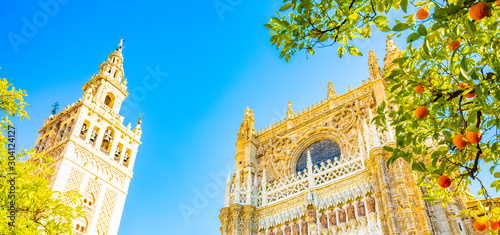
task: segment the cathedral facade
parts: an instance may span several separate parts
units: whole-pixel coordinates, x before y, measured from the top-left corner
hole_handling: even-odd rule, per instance
[[[54,158],[53,168],[55,173],[51,178],[51,186],[54,191],[65,192],[75,190],[82,195],[82,207],[85,212],[85,216],[74,222],[73,234],[80,235],[117,235],[124,205],[133,171],[134,164],[141,137],[141,120],[133,130],[130,125],[126,126],[122,125],[124,117],[119,114],[121,105],[128,94],[127,89],[127,81],[124,77],[122,47],[122,40],[118,48],[110,54],[107,60],[103,62],[99,69],[99,74],[92,76],[91,80],[83,86],[83,96],[77,102],[67,106],[56,116],[55,109],[39,131],[39,136],[36,142],[35,149],[40,152],[44,151],[50,156]],[[67,200],[62,200],[66,203],[72,203]]]
[[[289,101],[286,118],[260,131],[255,131],[253,111],[247,108],[237,136],[236,167],[234,174],[229,173],[225,194],[225,205],[220,211],[221,235],[278,235],[393,234],[473,234],[472,224],[468,218],[454,217],[467,206],[465,197],[455,196],[455,203],[447,203],[446,209],[440,202],[433,204],[423,200],[425,189],[417,186],[416,175],[408,164],[400,159],[388,168],[385,161],[390,155],[382,146],[395,146],[394,130],[390,128],[386,133],[370,122],[378,105],[388,98],[384,76],[374,53],[370,50],[369,63],[370,78],[359,87],[339,96],[335,91],[332,83],[328,83],[327,98],[301,111],[295,113]],[[402,54],[392,40],[388,37],[384,68],[388,72],[398,66],[391,61]]]

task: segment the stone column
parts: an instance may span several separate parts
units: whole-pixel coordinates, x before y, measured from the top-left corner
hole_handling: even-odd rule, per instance
[[[410,199],[408,193],[407,185],[410,185],[414,182],[407,182],[404,176],[408,173],[403,171],[405,162],[403,162],[403,159],[398,159],[394,165],[395,167],[393,168],[394,174],[397,178],[397,182],[396,182],[398,190],[400,193],[403,205],[403,210],[405,211],[407,222],[406,226],[409,234],[417,234],[416,221],[414,221],[419,219],[415,218],[412,212],[412,208]]]
[[[220,232],[221,230],[221,235],[226,235],[228,234],[229,218],[229,208],[227,207],[221,208],[219,218],[221,223]]]
[[[243,216],[245,227],[243,235],[252,235],[256,233],[253,233],[253,227],[257,227],[256,226],[254,223],[255,217],[255,213],[256,209],[255,206],[251,205],[244,205],[243,208]]]
[[[231,219],[230,223],[232,224],[232,230],[230,234],[233,235],[238,235],[243,234],[243,230],[240,227],[240,219],[241,221],[240,215],[241,217],[242,206],[238,204],[232,204],[230,207],[231,215]]]
[[[370,166],[376,169],[372,170],[372,174],[376,174],[378,179],[378,186],[379,193],[378,191],[376,197],[379,207],[379,211],[384,211],[384,213],[380,215],[382,223],[382,229],[384,234],[398,234],[399,232],[398,228],[396,228],[397,223],[396,222],[394,206],[390,190],[390,182],[386,166],[385,152],[382,147],[375,147],[370,152],[370,158],[373,158],[373,166]]]

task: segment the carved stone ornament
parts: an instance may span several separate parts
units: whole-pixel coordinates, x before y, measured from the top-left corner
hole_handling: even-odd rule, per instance
[[[354,211],[355,209],[353,205],[349,205],[347,208],[347,212],[349,220],[353,220],[357,219],[355,217],[355,211]]]
[[[369,213],[374,212],[376,212],[375,205],[375,201],[373,197],[372,196],[368,196],[366,199],[367,203],[367,205]]]
[[[327,215],[325,213],[321,213],[320,218],[321,227],[324,228],[328,228],[328,222]]]
[[[345,209],[342,208],[338,210],[339,218],[339,222],[341,223],[345,223],[346,221],[346,214]]]
[[[360,200],[357,204],[357,208],[358,214],[359,217],[366,216],[366,211],[364,203],[361,201]]]
[[[331,211],[329,214],[329,221],[331,226],[336,226],[337,224],[337,216],[335,211]]]

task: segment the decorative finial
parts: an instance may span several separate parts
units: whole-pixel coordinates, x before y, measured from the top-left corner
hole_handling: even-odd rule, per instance
[[[338,97],[338,95],[335,91],[332,83],[331,80],[328,84],[328,98],[330,99],[334,99]]]
[[[254,122],[253,111],[247,106],[244,117],[243,118],[243,122],[240,126],[240,129],[238,133],[238,137],[248,137],[255,134]]]
[[[292,119],[294,114],[292,105],[291,101],[288,101],[287,116],[288,119]]]
[[[120,38],[119,46],[118,46],[117,50],[122,51],[123,47],[123,43],[125,40]]]
[[[52,105],[53,109],[51,113],[52,113],[54,116],[56,112],[59,107],[59,106],[58,102],[56,102]]]
[[[369,55],[368,62],[370,75],[372,79],[372,80],[376,80],[382,78],[381,75],[382,73],[377,61],[378,61],[375,54],[372,50],[369,51]]]
[[[144,114],[142,111],[139,115],[138,124],[141,124],[142,122],[143,117],[144,119]]]
[[[386,43],[386,54],[384,60],[384,69],[389,73],[394,69],[398,67],[398,64],[393,64],[393,60],[402,56],[401,52],[396,45],[391,37],[388,35]]]

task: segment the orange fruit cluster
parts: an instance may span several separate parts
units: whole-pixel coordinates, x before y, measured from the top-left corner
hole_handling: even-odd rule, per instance
[[[451,184],[452,181],[451,178],[445,175],[441,175],[438,179],[437,182],[438,185],[443,188],[448,188]]]
[[[480,142],[482,138],[482,133],[479,133],[471,131],[467,131],[466,135],[464,136],[463,134],[459,134],[454,137],[453,140],[454,145],[459,149],[462,149],[466,147],[467,142],[471,143],[472,144],[476,144]],[[466,142],[464,139],[464,138],[467,140]]]
[[[415,113],[417,117],[417,118],[421,119],[426,117],[428,114],[428,109],[424,106],[420,106],[416,109]]]
[[[490,17],[491,16],[491,12],[490,8],[488,4],[484,2],[479,2],[471,7],[469,11],[469,15],[470,15],[472,19],[476,20],[480,20],[486,17]]]
[[[453,50],[451,51],[456,51],[461,45],[461,44],[460,40],[455,40],[457,41],[451,42],[449,43],[449,47]]]
[[[465,135],[459,134],[457,135],[453,138],[453,142],[458,149],[462,149],[466,147],[466,142],[467,141],[463,140],[464,136]]]
[[[424,89],[423,85],[420,84],[414,88],[417,93],[421,93],[425,91],[425,87]]]
[[[422,20],[424,20],[428,18],[429,16],[429,12],[426,8],[422,8],[418,10],[416,14],[417,19]]]
[[[462,81],[460,84],[459,82],[459,85],[462,89],[466,89],[471,88],[474,86],[464,84]],[[464,95],[467,98],[472,98],[476,96],[477,95],[473,92],[470,92]]]
[[[490,228],[493,230],[495,230],[499,229],[500,225],[500,221],[496,221],[490,220],[485,222],[477,221],[476,220],[473,224],[473,227],[478,231],[483,231],[489,227]]]

